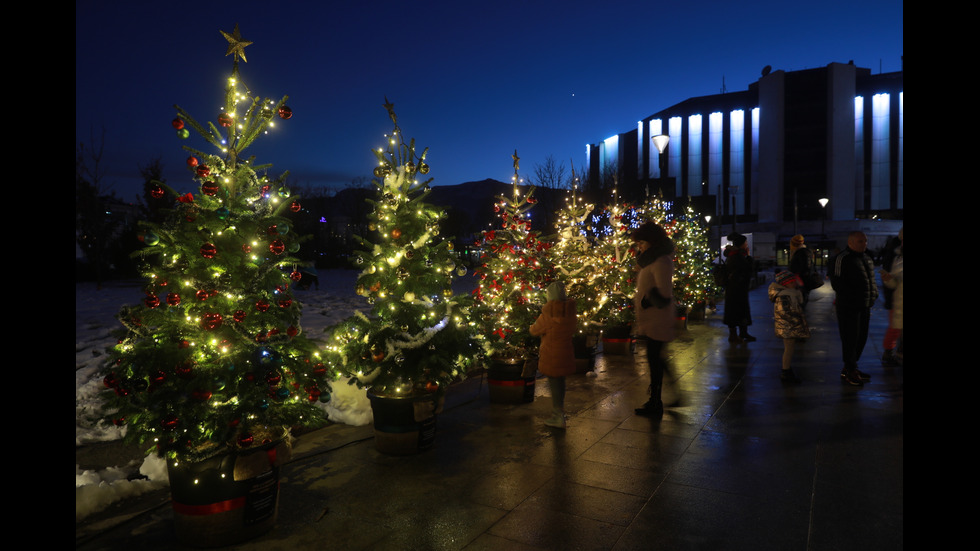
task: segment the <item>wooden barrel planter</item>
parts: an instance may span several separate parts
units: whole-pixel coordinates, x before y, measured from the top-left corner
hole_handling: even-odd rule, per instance
[[[224,453],[202,461],[168,461],[168,467],[176,537],[183,544],[195,547],[216,547],[229,545],[253,539],[273,528],[277,519],[279,491],[279,467],[288,460],[291,452],[288,435],[279,440],[234,453]]]
[[[528,403],[534,401],[535,381],[537,366],[537,357],[524,359],[520,358],[492,359],[487,372],[490,403]]]
[[[377,451],[392,455],[412,455],[431,448],[434,444],[436,431],[436,416],[441,410],[444,399],[443,395],[434,393],[406,396],[382,396],[374,394],[369,391],[367,395],[370,401],[373,413],[375,438]]]
[[[631,335],[631,326],[627,325],[621,326],[613,326],[605,328],[603,332],[602,345],[604,354],[615,355],[627,355],[631,354],[631,346],[632,342]]]

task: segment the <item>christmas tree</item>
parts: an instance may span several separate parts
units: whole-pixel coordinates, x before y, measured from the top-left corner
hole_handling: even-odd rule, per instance
[[[575,299],[579,334],[598,333],[601,324],[599,320],[600,293],[596,293],[597,279],[602,276],[600,266],[595,257],[589,233],[591,216],[595,205],[587,202],[578,189],[577,184],[573,182],[573,188],[567,191],[565,205],[557,212],[555,241],[547,251],[548,262],[554,267],[556,279],[565,284],[566,291],[569,297]],[[573,169],[572,181],[577,183]]]
[[[717,291],[712,274],[712,266],[713,252],[709,246],[707,230],[701,223],[702,217],[694,211],[690,204],[685,207],[684,213],[674,219],[668,230],[676,246],[674,289],[674,297],[679,306],[690,308],[705,304],[710,298],[714,297]]]
[[[532,230],[529,212],[537,201],[533,196],[534,186],[523,189],[519,175],[519,159],[516,150],[513,156],[514,177],[511,198],[500,195],[493,208],[501,221],[499,228],[484,231],[481,239],[475,244],[484,249],[479,267],[475,270],[480,283],[473,293],[475,299],[474,312],[486,338],[486,349],[493,355],[510,358],[529,357],[536,341],[528,332],[545,301],[544,287],[554,278],[553,269],[547,261],[545,253],[550,245],[541,239],[539,232]]]
[[[138,252],[146,264],[142,303],[122,308],[117,317],[123,325],[104,369],[108,418],[127,427],[126,439],[155,444],[158,453],[194,460],[282,438],[287,427],[322,423],[322,416],[314,401],[329,399],[328,373],[316,357],[316,346],[300,332],[300,305],[289,288],[300,277],[294,256],[302,239],[291,231],[287,214],[299,206],[280,179],[270,179],[262,167],[242,158],[242,152],[272,125],[275,116],[287,120],[292,114],[285,102],[253,97],[240,79],[238,59],[245,61],[243,41],[236,26],[233,34],[225,33],[235,65],[227,82],[224,109],[205,127],[178,106],[173,124],[180,139],[189,137],[189,126],[215,148],[211,154],[188,147],[188,166],[201,192],[181,195],[161,183],[152,188],[153,197],[171,197],[173,206],[163,223],[144,222],[141,237],[146,247]]]
[[[469,318],[465,296],[456,298],[452,290],[453,279],[467,272],[453,252],[452,240],[439,237],[440,223],[446,216],[445,211],[426,203],[432,177],[420,183],[416,177],[430,172],[425,160],[427,149],[417,155],[414,138],[407,144],[403,139],[392,104],[386,100],[385,106],[395,127],[386,149],[376,150],[379,163],[374,172],[378,198],[370,201],[374,208],[369,217],[369,228],[376,236],[376,243],[359,236],[360,250],[355,252],[356,263],[363,269],[356,283],[356,293],[366,298],[371,307],[368,315],[358,313],[328,330],[331,335],[325,354],[332,364],[350,378],[350,382],[381,396],[402,396],[443,391],[478,358],[481,350]]]
[[[633,320],[633,307],[632,302],[634,279],[633,253],[631,236],[635,225],[636,213],[634,207],[619,200],[616,189],[613,188],[609,204],[603,209],[601,218],[596,222],[600,232],[592,255],[597,266],[598,277],[595,286],[598,303],[596,317],[601,325],[607,327],[630,325]]]

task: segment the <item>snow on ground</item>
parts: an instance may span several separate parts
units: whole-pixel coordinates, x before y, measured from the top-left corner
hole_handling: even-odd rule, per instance
[[[92,283],[76,283],[76,446],[121,439],[126,429],[104,424],[101,419],[99,395],[104,387],[98,371],[105,349],[115,343],[109,332],[119,326],[114,316],[122,306],[142,300],[141,282],[134,280],[122,282],[109,282],[100,290]],[[76,522],[107,507],[116,501],[168,485],[165,465],[157,457],[149,456],[139,465],[114,466],[98,472],[79,469],[76,464]],[[324,334],[324,329],[348,317],[356,310],[367,311],[368,306],[363,298],[356,295],[354,290],[358,272],[351,270],[324,270],[319,273],[320,281],[319,288],[306,291],[297,290],[293,296],[304,305],[301,323],[304,333],[315,339]],[[353,425],[363,425],[372,422],[370,406],[364,391],[340,381],[333,385],[331,401],[323,406],[326,417],[335,422]],[[146,479],[128,480],[138,470]]]

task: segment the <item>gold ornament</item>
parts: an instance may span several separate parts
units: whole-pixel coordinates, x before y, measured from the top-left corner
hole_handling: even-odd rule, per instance
[[[423,162],[421,162],[418,169],[420,173],[424,175],[428,173],[429,171],[429,165]]]
[[[228,49],[225,56],[234,54],[235,63],[240,56],[243,62],[247,62],[244,52],[244,48],[254,43],[250,41],[245,41],[241,39],[241,35],[237,22],[232,35],[224,31],[220,31],[229,43]]]

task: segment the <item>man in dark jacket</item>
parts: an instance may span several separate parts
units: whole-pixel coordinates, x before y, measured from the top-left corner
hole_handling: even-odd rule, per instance
[[[847,247],[831,262],[830,277],[832,286],[836,293],[836,302],[837,314],[844,366],[841,375],[842,383],[858,386],[870,381],[870,376],[858,370],[857,365],[868,337],[870,310],[878,295],[872,257],[866,253],[868,238],[863,232],[856,231],[849,234]]]

